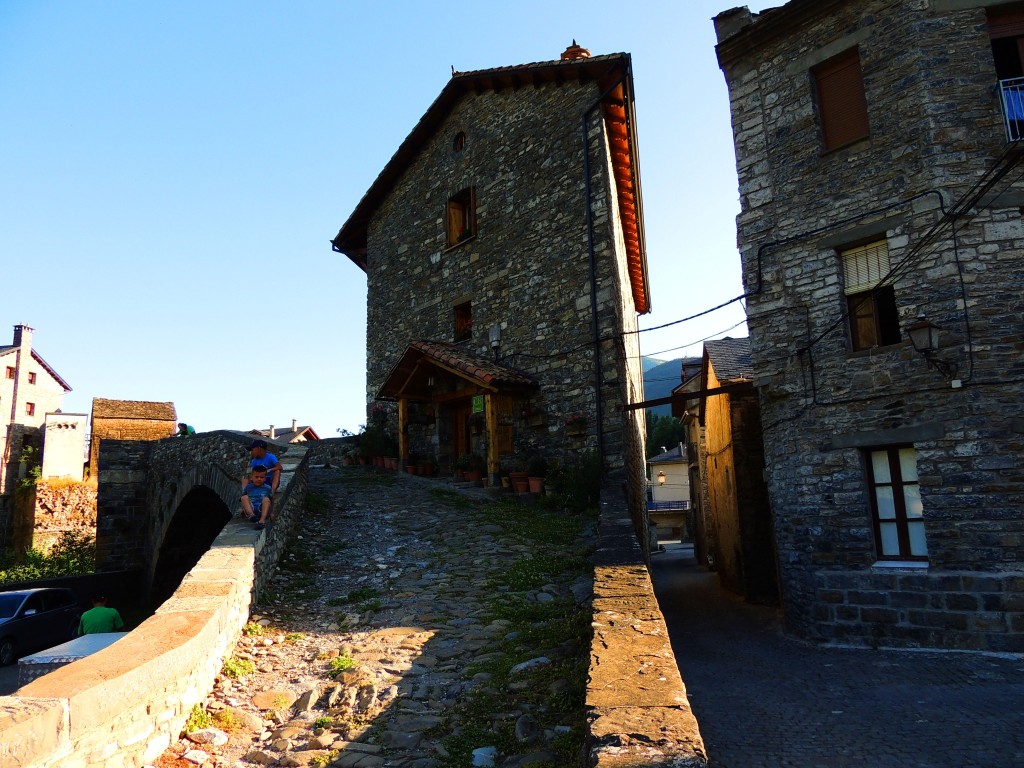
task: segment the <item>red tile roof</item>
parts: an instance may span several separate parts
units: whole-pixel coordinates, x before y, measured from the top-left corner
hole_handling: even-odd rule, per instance
[[[463,347],[448,342],[419,340],[411,342],[402,357],[389,373],[376,395],[378,399],[397,398],[404,395],[406,384],[419,365],[424,361],[453,373],[483,388],[493,390],[535,388],[538,382],[525,374],[466,351]]]

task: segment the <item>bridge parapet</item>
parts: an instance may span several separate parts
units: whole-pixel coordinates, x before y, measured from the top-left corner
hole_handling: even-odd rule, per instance
[[[107,649],[34,680],[10,697],[0,697],[0,765],[9,768],[126,768],[153,761],[178,737],[193,705],[205,700],[225,659],[229,656],[248,617],[252,599],[271,576],[294,523],[303,512],[306,490],[306,471],[311,453],[304,448],[291,449],[277,500],[276,523],[262,533],[235,517],[227,524],[167,601],[150,618]],[[130,466],[113,466],[116,481],[137,485],[142,468]],[[189,445],[200,459],[212,457],[217,448]],[[154,456],[134,443],[126,447],[135,457]],[[228,491],[237,501],[241,469]],[[185,498],[176,491],[168,503]],[[237,441],[228,439],[224,451]],[[174,476],[188,479],[188,471]],[[171,459],[157,454],[160,463]],[[194,475],[193,483],[205,475]]]

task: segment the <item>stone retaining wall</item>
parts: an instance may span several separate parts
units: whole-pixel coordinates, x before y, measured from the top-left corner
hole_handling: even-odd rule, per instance
[[[590,733],[590,761],[597,768],[625,768],[635,766],[658,766],[662,768],[695,768],[707,765],[702,739],[688,701],[669,640],[668,633],[622,490],[606,488],[602,491],[598,548],[594,558],[593,640],[586,703]]]
[[[130,768],[154,760],[177,738],[193,705],[203,702],[246,622],[255,592],[271,575],[295,520],[302,512],[305,496],[307,455],[281,493],[275,526],[260,534],[236,519],[228,524],[171,597],[150,618],[111,647],[31,682],[11,697],[0,697],[0,765],[8,768]]]

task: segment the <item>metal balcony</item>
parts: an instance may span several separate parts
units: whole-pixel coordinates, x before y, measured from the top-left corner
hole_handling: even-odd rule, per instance
[[[1016,142],[1024,139],[1024,77],[999,80],[999,90],[1007,136],[1007,141]]]

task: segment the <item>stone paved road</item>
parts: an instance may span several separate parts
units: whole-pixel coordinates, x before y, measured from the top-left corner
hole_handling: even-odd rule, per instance
[[[817,647],[783,636],[777,610],[750,605],[718,587],[717,575],[698,567],[689,546],[668,544],[668,551],[654,556],[652,567],[656,593],[666,618],[675,653],[713,768],[846,768],[1014,768],[1024,765],[1024,659],[991,657],[973,654],[861,650]]]

